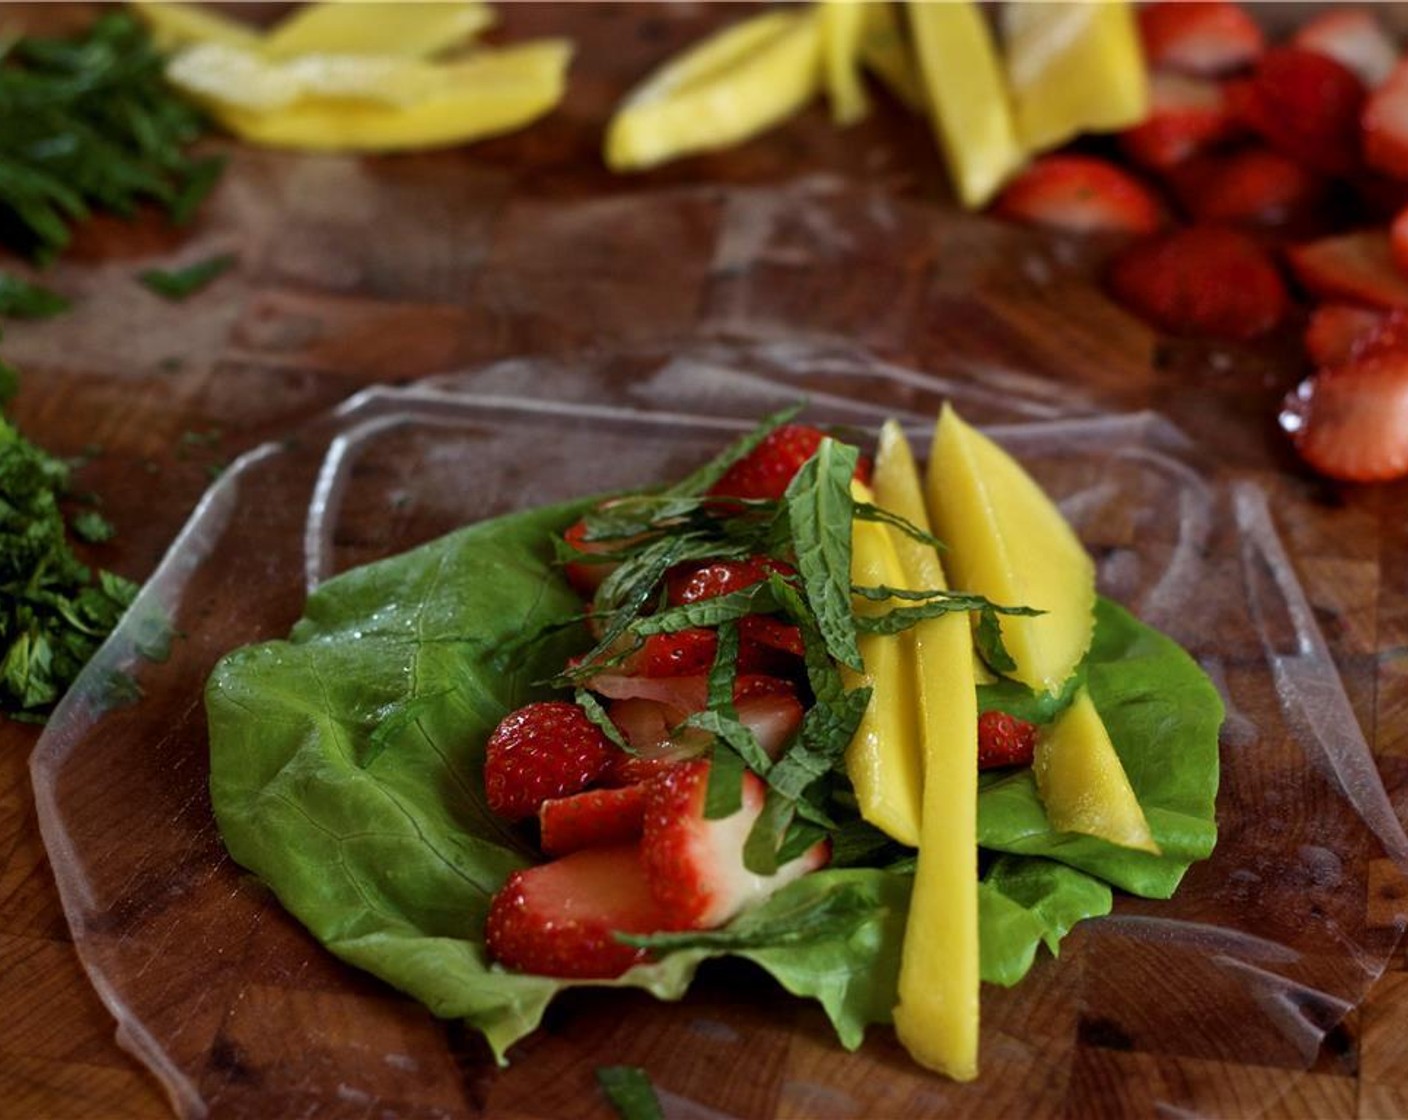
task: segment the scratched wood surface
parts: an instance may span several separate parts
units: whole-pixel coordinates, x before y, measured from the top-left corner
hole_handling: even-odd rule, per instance
[[[1395,806],[1408,810],[1408,486],[1343,489],[1300,472],[1274,427],[1275,401],[1303,374],[1292,334],[1251,350],[1161,341],[1106,302],[1091,281],[1102,247],[1075,247],[954,213],[926,128],[879,97],[872,119],[843,134],[817,106],[783,128],[728,153],[699,157],[633,179],[608,176],[598,157],[601,128],[614,102],[644,71],[731,13],[699,4],[506,6],[502,37],[565,33],[580,43],[566,104],[527,132],[452,152],[381,159],[311,158],[234,147],[228,176],[193,228],[174,232],[153,216],[92,222],[47,280],[76,299],[72,312],[48,323],[7,325],[3,355],[25,372],[12,415],[27,435],[61,455],[93,454],[78,484],[99,494],[118,535],[90,557],[137,580],[150,574],[220,466],[261,441],[286,436],[367,384],[403,382],[521,354],[570,354],[705,332],[846,338],[912,370],[941,370],[954,363],[1032,379],[1058,400],[1162,412],[1200,440],[1221,465],[1262,482],[1286,516],[1282,528]],[[81,971],[38,834],[26,763],[38,730],[5,722],[0,737],[0,1115],[161,1117],[171,1108],[158,1085],[113,1039],[113,1022]],[[501,1078],[477,1064],[462,1069],[465,1107],[505,1116],[568,1115],[581,1108],[580,1070],[627,1050],[667,1062],[673,1092],[698,1092],[726,1115],[803,1117],[828,1114],[829,1102],[799,1094],[807,1071],[850,1059],[817,1043],[816,1023],[786,1030],[764,995],[724,980],[703,994],[702,1012],[749,1035],[754,1062],[730,1065],[718,1038],[679,1039],[668,1010],[632,996],[616,1036],[588,1037],[568,1019],[526,1047],[526,1059]],[[1367,1001],[1333,1029],[1309,1077],[1261,1067],[1228,1072],[1190,1059],[1178,1075],[1226,1081],[1225,1114],[1250,1112],[1277,1095],[1276,1115],[1371,1117],[1408,1114],[1408,971],[1399,952]],[[160,301],[132,280],[139,268],[182,264],[225,249],[239,254],[237,270],[182,306]],[[1077,1076],[1108,1087],[1110,1113],[1142,1111],[1140,1054],[1094,1046]],[[80,25],[90,8],[6,5],[0,21],[48,28]],[[858,194],[876,204],[865,239],[837,238],[822,219],[831,205],[855,208]],[[923,1082],[897,1072],[891,1096],[871,1096],[877,1115],[924,1114]],[[1372,872],[1364,910],[1390,924],[1401,883],[1386,867]],[[302,1013],[321,1030],[357,1034],[313,984]],[[263,1027],[259,1006],[245,1006],[231,1029],[257,1051]],[[501,370],[489,389],[542,392]],[[584,1023],[606,1021],[588,997]],[[439,1037],[428,1017],[415,1031]],[[277,4],[245,9],[263,19]]]

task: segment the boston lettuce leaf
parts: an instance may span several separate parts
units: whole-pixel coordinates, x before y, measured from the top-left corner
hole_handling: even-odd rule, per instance
[[[265,881],[284,905],[332,952],[416,998],[438,1016],[463,1019],[483,1032],[497,1056],[537,1026],[548,1002],[572,982],[511,973],[487,961],[481,930],[491,897],[510,872],[539,858],[527,835],[488,812],[482,793],[483,742],[505,713],[542,694],[541,684],[590,641],[574,619],[582,607],[554,563],[551,538],[591,503],[583,502],[529,511],[474,525],[406,553],[341,575],[316,590],[289,638],[236,650],[218,664],[207,685],[212,805],[230,855]],[[1158,859],[1050,831],[1030,783],[1015,775],[988,786],[979,799],[983,843],[1006,852],[989,865],[981,888],[982,976],[991,983],[1015,984],[1044,942],[1053,951],[1072,923],[1110,910],[1109,882],[1150,895],[1170,892],[1188,863],[1211,849],[1220,709],[1215,692],[1181,650],[1109,603],[1102,603],[1087,671],[1091,688],[1165,853]],[[866,1025],[890,1020],[911,880],[903,871],[864,867],[826,870],[795,881],[721,930],[645,937],[660,959],[603,985],[641,987],[666,1000],[681,997],[702,960],[726,954],[753,960],[793,993],[820,1001],[847,1047],[859,1045]],[[552,636],[529,644],[522,638],[541,631]]]

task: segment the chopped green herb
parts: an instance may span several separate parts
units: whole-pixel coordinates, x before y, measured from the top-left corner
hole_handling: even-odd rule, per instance
[[[29,319],[42,319],[54,316],[68,309],[71,305],[67,298],[43,286],[23,280],[8,273],[0,272],[0,316]]]
[[[110,540],[114,534],[114,530],[110,522],[94,511],[88,510],[80,513],[72,519],[71,526],[74,533],[81,539],[90,543],[100,543]]]
[[[219,175],[219,163],[186,155],[186,148],[206,131],[205,117],[164,80],[164,60],[139,22],[124,12],[105,12],[82,36],[66,39],[27,37],[11,42],[0,57],[0,237],[41,262],[52,259],[71,242],[71,226],[99,209],[130,216],[141,201],[154,201],[179,221],[188,217]]]
[[[237,259],[234,254],[222,254],[177,270],[168,271],[157,269],[146,270],[139,274],[139,280],[152,291],[168,299],[183,300],[203,288],[234,265]]]
[[[638,1067],[624,1066],[598,1067],[596,1074],[600,1086],[622,1120],[663,1120],[664,1114],[655,1091],[646,1073]]]

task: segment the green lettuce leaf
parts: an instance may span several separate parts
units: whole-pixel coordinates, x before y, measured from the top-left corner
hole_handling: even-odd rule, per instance
[[[503,971],[486,958],[481,931],[490,898],[510,872],[539,858],[525,835],[488,812],[482,797],[482,745],[503,714],[539,695],[568,655],[590,646],[590,637],[572,624],[581,604],[559,573],[551,539],[592,503],[581,502],[521,513],[474,525],[402,555],[343,574],[316,590],[289,638],[236,650],[218,664],[207,685],[213,807],[230,855],[265,881],[284,905],[332,952],[418,999],[438,1016],[463,1019],[483,1033],[500,1061],[509,1045],[535,1030],[550,999],[573,983]],[[981,887],[982,975],[989,982],[1013,983],[1028,970],[1041,942],[1053,949],[1075,920],[1109,911],[1109,887],[1068,865],[1083,859],[1105,880],[1162,883],[1212,842],[1211,797],[1216,785],[1216,696],[1181,650],[1108,604],[1101,604],[1089,683],[1167,855],[1141,876],[1137,853],[1087,849],[1083,841],[1050,834],[1038,804],[1010,777],[983,791],[980,812],[989,845],[1025,851],[993,862]],[[651,938],[661,959],[601,985],[644,988],[663,1000],[682,996],[701,961],[726,954],[754,961],[791,993],[819,1000],[847,1048],[860,1045],[866,1025],[890,1021],[912,875],[899,870],[858,867],[825,870],[796,881],[722,930]],[[526,645],[523,634],[547,635]]]

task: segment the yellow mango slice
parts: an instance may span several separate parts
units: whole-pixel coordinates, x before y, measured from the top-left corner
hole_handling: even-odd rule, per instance
[[[605,161],[611,169],[622,171],[648,168],[683,155],[726,147],[759,133],[792,115],[815,95],[821,83],[821,26],[815,11],[778,10],[757,15],[714,34],[667,63],[628,95],[609,123],[605,144]]]
[[[1058,692],[1087,651],[1093,634],[1095,574],[1092,560],[1058,509],[1026,471],[998,445],[960,419],[951,407],[945,404],[936,425],[927,478],[927,500],[936,535],[948,546],[943,562],[953,585],[1005,606],[1027,606],[1047,612],[1037,616],[1002,616],[1002,638],[1016,665],[1008,675],[1038,691]]]
[[[444,86],[432,96],[401,107],[372,101],[306,97],[273,112],[258,112],[214,102],[209,105],[212,116],[241,139],[266,146],[325,151],[394,151],[448,146],[516,130],[550,111],[562,98],[572,46],[564,40],[542,40],[493,51],[481,51],[463,61],[442,65]]]
[[[979,1031],[979,946],[976,823],[977,773],[977,707],[969,624],[964,614],[950,614],[918,623],[912,630],[923,787],[916,873],[902,953],[894,1020],[900,1041],[918,1063],[961,1081],[977,1075]],[[882,427],[873,477],[877,504],[929,532],[923,495],[912,452],[900,426],[892,421]],[[942,565],[934,548],[889,528],[908,587],[944,588]]]
[[[927,95],[932,122],[959,200],[967,208],[984,206],[1024,160],[1009,107],[1005,76],[991,34],[978,5],[968,0],[910,0],[907,6],[912,37]]]
[[[466,42],[495,22],[492,10],[486,3],[461,0],[429,2],[414,0],[367,2],[360,0],[332,0],[303,5],[270,30],[264,40],[264,51],[272,58],[287,58],[311,54],[386,55],[409,57],[428,57]]]
[[[900,102],[915,113],[928,114],[927,95],[914,58],[892,5],[888,3],[865,3],[860,51],[864,66],[873,73]]]
[[[1082,687],[1066,711],[1038,735],[1032,769],[1051,826],[1058,831],[1088,834],[1121,846],[1157,854],[1161,852],[1106,729],[1087,691]]]
[[[913,674],[913,644],[908,632],[893,635],[861,634],[858,641],[865,674],[842,669],[847,688],[866,684],[872,688],[872,697],[846,753],[846,765],[864,818],[904,844],[919,845],[921,784]],[[852,524],[852,583],[864,586],[904,587],[904,574],[888,528],[876,522],[857,521]],[[862,615],[882,614],[898,603],[856,599],[855,610]],[[870,502],[872,497],[861,484],[852,485],[858,500]]]
[[[859,67],[859,53],[866,7],[857,0],[822,0],[820,8],[823,55],[826,86],[834,122],[841,126],[847,126],[860,120],[867,114],[869,106]]]
[[[1001,19],[1008,82],[1019,141],[1030,152],[1054,148],[1081,133],[1120,130],[1142,121],[1148,112],[1148,81],[1132,6],[1120,0],[1050,2],[1046,0],[1014,0],[1002,6]]]
[[[246,50],[259,50],[263,37],[257,28],[227,16],[205,4],[172,2],[165,0],[134,0],[133,9],[149,28],[158,47],[167,50],[195,43],[211,42]]]

